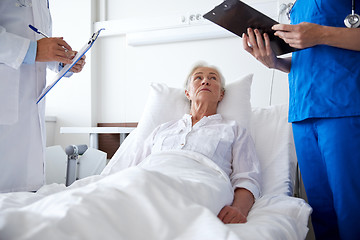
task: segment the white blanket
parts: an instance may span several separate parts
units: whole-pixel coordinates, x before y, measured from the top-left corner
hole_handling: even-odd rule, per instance
[[[66,190],[60,185],[46,186],[36,194],[26,193],[13,193],[1,195],[0,232],[0,239],[130,239],[210,239],[214,237],[218,239],[237,239],[227,226],[217,219],[216,214],[224,205],[230,203],[233,197],[232,189],[229,181],[220,169],[215,167],[209,159],[201,158],[197,155],[191,156],[188,151],[183,154],[178,152],[153,155],[139,167],[135,167],[104,177],[91,177],[77,182]]]
[[[226,204],[231,203],[233,192],[228,178],[218,167],[209,160],[197,154],[173,152],[167,152],[153,155],[138,167],[134,167],[106,176],[94,176],[76,182],[66,189],[63,185],[51,185],[43,187],[38,193],[12,193],[0,195],[0,239],[35,239],[39,240],[44,239],[145,239],[149,240],[178,239],[303,239],[307,231],[306,227],[303,223],[307,221],[309,211],[302,211],[308,207],[301,199],[294,199],[289,202],[290,197],[285,196],[269,197],[260,198],[255,204],[248,217],[248,223],[240,224],[224,225],[216,216],[218,211]],[[264,226],[265,231],[257,231]],[[274,225],[269,227],[269,221]],[[287,214],[284,219],[284,210]]]

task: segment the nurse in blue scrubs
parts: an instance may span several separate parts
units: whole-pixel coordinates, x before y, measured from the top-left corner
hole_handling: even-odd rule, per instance
[[[309,203],[313,208],[312,218],[316,239],[359,239],[360,235],[360,106],[360,28],[348,28],[343,21],[352,11],[352,5],[359,6],[353,10],[360,12],[360,0],[342,0],[297,0],[291,11],[291,25],[281,24],[273,26],[276,34],[291,46],[299,49],[289,58],[276,57],[270,47],[268,34],[261,35],[257,29],[248,29],[248,34],[243,34],[243,41],[244,49],[269,68],[273,68],[289,73],[289,87],[290,91],[289,108],[289,120],[292,124],[298,160]]]

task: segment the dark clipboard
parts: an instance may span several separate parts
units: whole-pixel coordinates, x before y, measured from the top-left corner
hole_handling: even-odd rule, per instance
[[[270,39],[270,44],[274,52],[277,56],[292,52],[296,50],[296,49],[289,46],[285,41],[278,37],[274,35],[275,31],[270,28],[274,25],[279,23],[253,8],[239,0],[225,0],[224,2],[217,6],[212,10],[204,15],[203,17],[220,26],[241,37],[243,33],[247,33],[248,28],[258,29],[262,34],[267,33]]]

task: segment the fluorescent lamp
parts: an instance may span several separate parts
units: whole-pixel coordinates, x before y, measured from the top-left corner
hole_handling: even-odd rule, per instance
[[[224,29],[213,24],[207,24],[205,25],[201,25],[181,27],[167,29],[148,31],[128,33],[126,36],[128,45],[135,46],[147,45],[167,43],[200,40],[220,38],[231,37],[237,36],[236,35]]]

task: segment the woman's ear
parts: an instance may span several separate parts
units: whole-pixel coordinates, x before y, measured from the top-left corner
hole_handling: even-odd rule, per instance
[[[190,100],[190,96],[188,90],[185,90],[185,94],[188,100]]]
[[[222,101],[225,94],[225,90],[221,90],[221,92],[219,102],[221,102]]]

